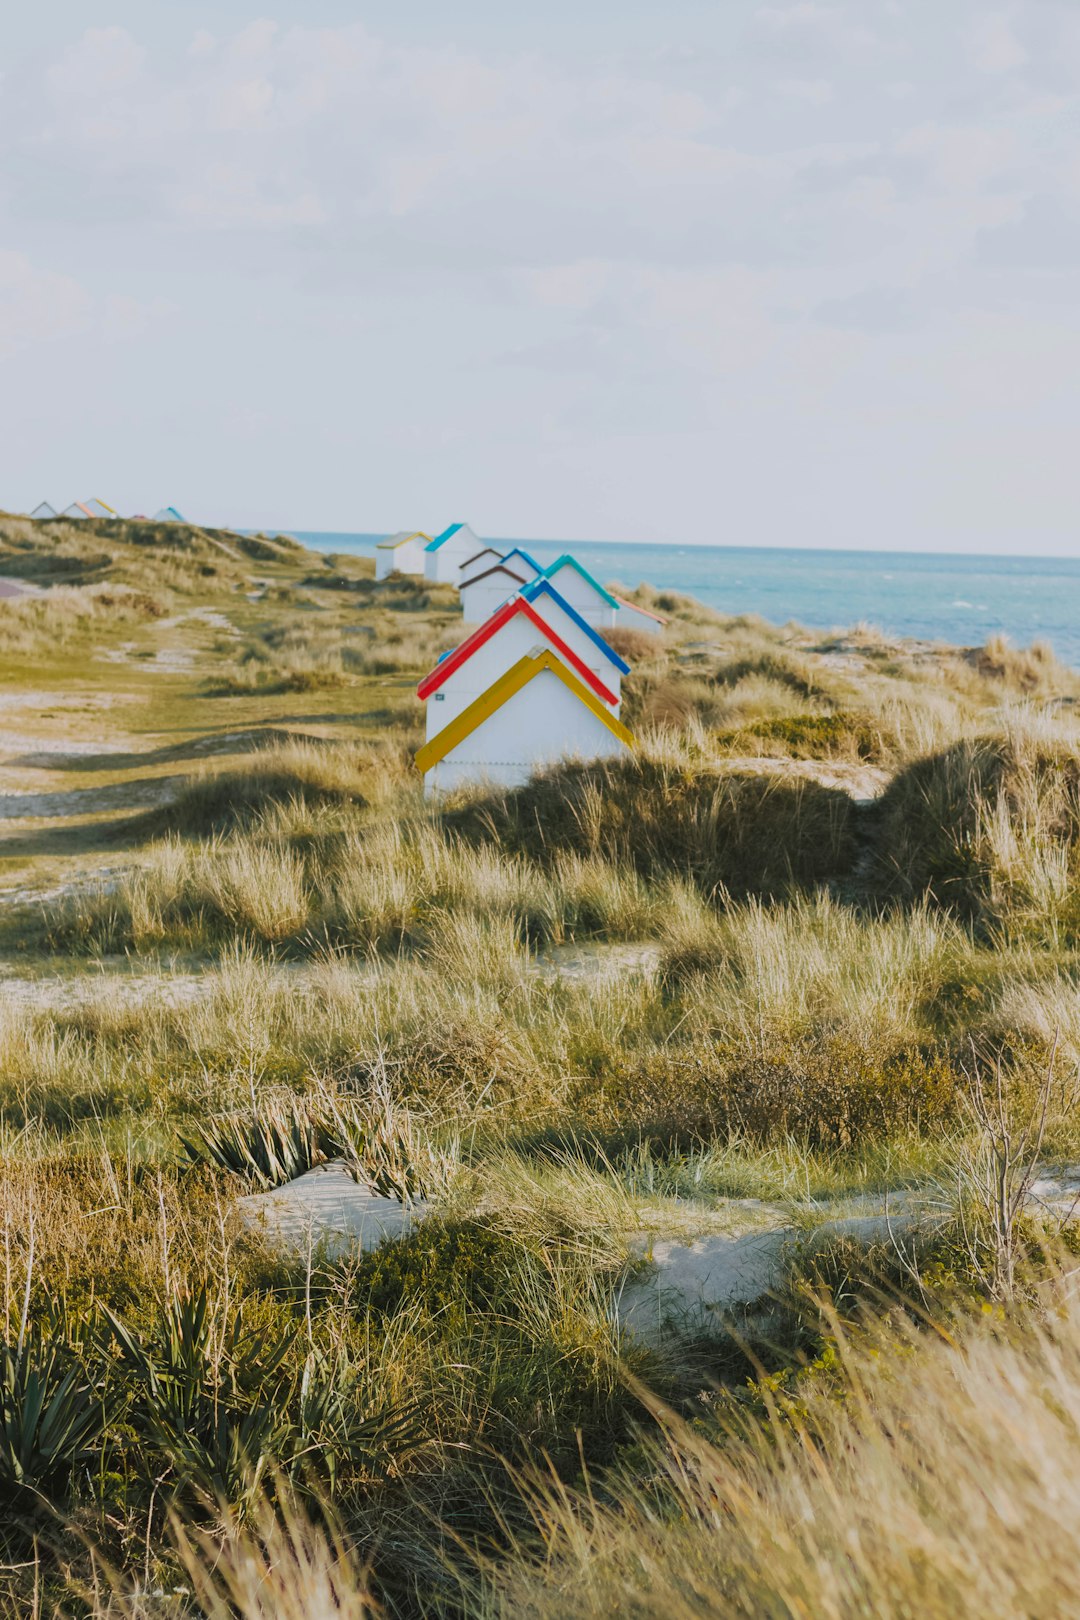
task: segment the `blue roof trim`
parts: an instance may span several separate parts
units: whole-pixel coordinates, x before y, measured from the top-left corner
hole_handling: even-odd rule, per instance
[[[622,674],[630,674],[630,666],[617,654],[594,628],[588,624],[566,599],[557,590],[545,575],[541,574],[539,578],[524,587],[518,594],[530,602],[539,594],[549,594],[558,605]]]
[[[425,552],[431,552],[437,550],[464,526],[460,521],[449,526],[425,546]]]
[[[526,551],[520,547],[515,547],[512,551],[506,554],[502,559],[504,563],[514,556],[518,556],[524,559],[535,571],[537,575],[541,575],[544,571],[541,565]]]

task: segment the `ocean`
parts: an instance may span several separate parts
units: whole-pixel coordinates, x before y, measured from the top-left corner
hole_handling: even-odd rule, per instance
[[[656,588],[689,594],[726,613],[755,613],[775,623],[793,622],[824,631],[867,621],[894,635],[971,646],[1003,633],[1020,647],[1039,637],[1049,641],[1063,660],[1080,668],[1080,560],[960,555],[575,542],[489,540],[505,550],[520,542],[539,562],[549,562],[568,549],[602,582],[620,581],[631,587],[644,580]],[[368,554],[381,535],[288,531],[315,549]]]

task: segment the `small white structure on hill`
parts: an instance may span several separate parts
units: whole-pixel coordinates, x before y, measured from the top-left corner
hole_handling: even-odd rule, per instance
[[[481,625],[511,596],[517,593],[528,582],[524,572],[518,573],[503,561],[465,580],[459,587],[463,618],[465,625]]]
[[[566,759],[612,757],[633,746],[633,736],[598,696],[583,683],[549,647],[537,654],[523,657],[436,734],[418,752],[415,763],[425,777],[425,791],[445,791],[471,782],[503,787],[521,786],[536,770]]]
[[[40,520],[55,518],[59,515],[50,503],[42,501],[29,515],[31,519]]]
[[[423,577],[425,573],[425,548],[431,541],[431,536],[420,531],[401,531],[376,544],[375,551],[376,567],[375,580],[381,580],[392,574],[399,574]]]
[[[169,506],[161,509],[155,513],[152,521],[157,522],[173,522],[184,523],[187,521],[175,506]]]
[[[462,565],[483,548],[484,544],[467,523],[453,523],[427,544],[425,551],[425,577],[431,582],[457,585]]]
[[[651,634],[662,634],[668,621],[662,616],[616,596],[617,607],[615,617],[615,627],[636,630]]]
[[[81,502],[72,502],[60,515],[65,518],[84,520],[94,516],[87,505]]]
[[[417,696],[427,703],[427,739],[431,740],[523,658],[549,649],[615,716],[619,712],[621,675],[627,668],[609,648],[607,665],[599,674],[593,666],[600,660],[588,634],[567,613],[562,614],[563,635],[520,594],[510,600],[454,650],[443,656],[418,687]]]
[[[503,561],[503,555],[495,547],[486,546],[469,559],[460,567],[458,577],[458,590],[471,579],[484,572]]]
[[[614,627],[619,604],[617,599],[600,585],[574,557],[567,552],[544,570],[544,576],[553,582],[561,595],[572,605],[587,622],[601,629]]]
[[[523,573],[528,583],[539,577],[544,571],[540,563],[535,560],[527,551],[520,547],[516,547],[502,557],[502,562],[516,573]]]

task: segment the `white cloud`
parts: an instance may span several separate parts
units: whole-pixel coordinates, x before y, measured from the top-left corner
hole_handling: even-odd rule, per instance
[[[19,350],[64,339],[85,326],[91,318],[94,303],[83,287],[71,276],[41,268],[20,252],[0,250],[0,357],[8,357]]]
[[[1003,13],[991,13],[979,19],[970,31],[969,40],[974,64],[980,72],[994,75],[1006,73],[1025,64],[1028,59],[1028,53],[1017,37],[1009,16]]]

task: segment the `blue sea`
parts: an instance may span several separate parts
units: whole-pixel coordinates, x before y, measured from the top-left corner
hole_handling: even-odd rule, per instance
[[[846,628],[862,621],[901,636],[973,646],[1003,632],[1019,647],[1046,638],[1064,661],[1080,668],[1080,558],[1060,559],[764,548],[490,540],[504,550],[519,542],[541,562],[549,562],[568,549],[602,582],[618,581],[631,587],[645,580],[657,589],[686,593],[728,614],[754,613],[776,623],[794,622],[816,629]],[[314,549],[369,554],[382,536],[289,531]]]

